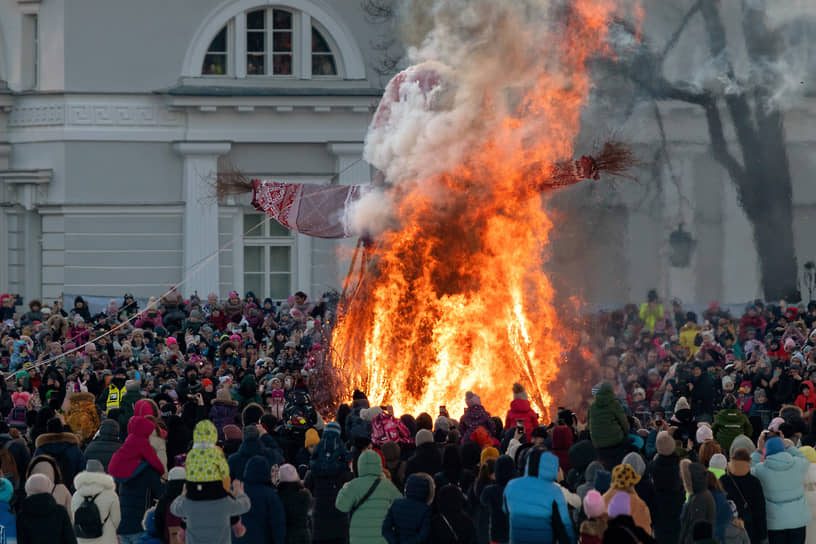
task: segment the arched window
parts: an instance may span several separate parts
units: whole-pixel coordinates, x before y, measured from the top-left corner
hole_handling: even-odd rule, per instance
[[[204,58],[200,74],[206,76],[255,77],[260,76],[290,78],[335,77],[340,75],[339,62],[329,35],[306,14],[297,10],[275,7],[254,9],[240,13],[225,24],[211,41]]]

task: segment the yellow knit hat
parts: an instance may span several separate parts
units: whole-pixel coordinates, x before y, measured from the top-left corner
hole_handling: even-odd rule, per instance
[[[314,428],[311,428],[306,431],[305,436],[305,447],[307,448],[311,446],[314,446],[318,444],[320,440],[318,433]]]
[[[485,464],[487,460],[492,459],[496,460],[499,456],[499,451],[494,447],[487,447],[482,450],[480,458],[480,465]]]
[[[816,449],[810,446],[806,446],[799,448],[799,451],[807,458],[810,463],[816,463]]]

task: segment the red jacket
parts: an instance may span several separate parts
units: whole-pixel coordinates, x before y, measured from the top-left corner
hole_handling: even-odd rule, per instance
[[[150,444],[149,437],[155,430],[154,423],[142,416],[132,416],[129,421],[127,427],[128,435],[121,447],[112,455],[108,468],[108,473],[115,478],[124,479],[131,477],[142,462],[146,461],[162,475],[165,470],[155,451]]]
[[[512,401],[510,405],[510,410],[507,412],[504,429],[506,430],[516,426],[516,420],[523,420],[524,424],[525,435],[529,441],[532,432],[539,424],[539,418],[537,413],[533,411],[528,400],[519,398]]]
[[[761,316],[757,315],[752,317],[745,313],[740,320],[740,338],[745,340],[748,328],[754,328],[758,330],[757,338],[761,337],[765,334],[766,322]]]
[[[552,440],[552,453],[559,458],[559,466],[563,471],[565,478],[571,467],[571,463],[568,452],[573,444],[573,434],[571,428],[565,425],[558,425],[553,429]]]
[[[814,384],[810,381],[804,381],[800,384],[808,386],[810,392],[807,396],[802,394],[799,394],[795,401],[796,405],[805,412],[812,410],[816,407],[816,393],[814,390]]]

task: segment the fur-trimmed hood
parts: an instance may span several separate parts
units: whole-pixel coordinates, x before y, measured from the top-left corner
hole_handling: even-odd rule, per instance
[[[67,443],[79,446],[79,438],[75,434],[67,432],[63,432],[59,433],[45,433],[36,438],[35,447],[38,448],[45,445],[52,444]]]
[[[95,398],[92,393],[84,392],[78,392],[71,395],[69,399],[69,403],[78,404],[82,402],[86,402],[95,403]]]
[[[93,496],[107,490],[114,491],[115,487],[115,483],[113,477],[106,473],[98,472],[93,472],[83,471],[76,475],[74,479],[74,484],[77,494],[84,496]]]

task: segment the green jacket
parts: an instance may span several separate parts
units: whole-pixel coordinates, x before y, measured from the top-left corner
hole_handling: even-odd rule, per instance
[[[144,398],[138,389],[134,391],[127,391],[121,398],[119,404],[120,415],[118,420],[121,431],[125,430],[130,419],[134,414],[134,406],[136,402]]]
[[[604,382],[597,393],[593,402],[590,406],[587,417],[587,423],[593,444],[597,448],[613,447],[622,443],[629,433],[629,425],[622,406],[615,396],[614,391],[610,383]]]
[[[336,508],[341,512],[349,512],[364,496],[378,477],[382,480],[368,499],[358,507],[350,521],[349,534],[349,544],[387,544],[382,535],[382,526],[387,513],[393,501],[402,497],[401,493],[388,479],[384,478],[381,458],[376,452],[369,450],[362,453],[358,461],[358,477],[346,483],[338,493],[335,503]]]
[[[712,429],[715,439],[725,452],[728,452],[733,441],[738,435],[743,434],[747,436],[752,436],[753,430],[752,426],[745,414],[739,408],[730,408],[721,410],[715,415]]]

